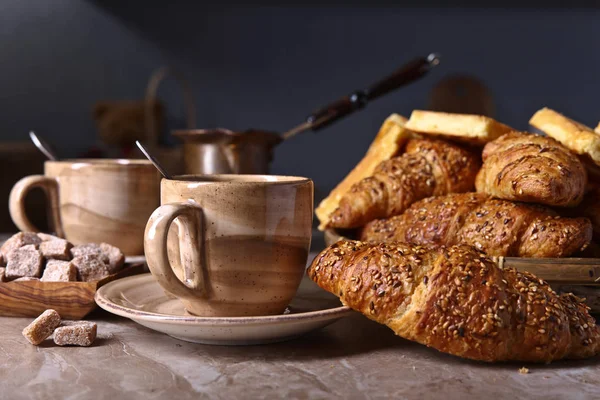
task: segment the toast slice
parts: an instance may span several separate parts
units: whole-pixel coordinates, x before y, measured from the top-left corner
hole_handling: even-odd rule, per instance
[[[409,120],[406,124],[406,128],[412,131],[428,135],[440,136],[454,140],[472,144],[481,145],[494,140],[504,134],[514,130],[513,128],[498,122],[491,118],[479,115],[463,114],[439,112],[419,110],[414,110],[411,115]]]
[[[530,119],[529,124],[545,133],[549,136],[560,142],[566,147],[577,154],[589,157],[596,165],[600,165],[600,135],[592,129],[557,112],[548,108],[543,108],[535,113]]]
[[[406,118],[397,114],[392,114],[385,120],[362,160],[353,169],[331,192],[319,205],[316,209],[315,213],[320,222],[319,229],[325,230],[329,222],[329,218],[333,211],[338,208],[340,200],[350,189],[354,184],[367,177],[372,176],[375,169],[380,163],[389,159],[397,155],[410,135],[405,128]]]

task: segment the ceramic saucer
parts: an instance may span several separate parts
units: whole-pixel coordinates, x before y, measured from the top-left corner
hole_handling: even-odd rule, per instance
[[[117,315],[129,318],[146,327],[185,341],[208,344],[229,345],[244,345],[269,343],[287,340],[326,326],[339,319],[352,313],[351,309],[341,305],[338,298],[322,290],[308,278],[304,278],[295,297],[282,315],[249,317],[198,317],[187,313],[180,301],[166,296],[164,291],[150,274],[143,274],[121,279],[108,283],[97,291],[95,298],[97,304],[102,308]]]
[[[133,264],[144,263],[146,262],[146,258],[145,255],[138,255],[136,256],[125,256],[125,263],[128,264]]]

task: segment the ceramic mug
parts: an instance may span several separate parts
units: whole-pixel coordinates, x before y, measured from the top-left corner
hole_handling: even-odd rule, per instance
[[[25,195],[34,187],[42,188],[48,195],[50,206],[50,221],[56,234],[76,244],[105,242],[120,248],[125,255],[142,255],[144,231],[147,220],[159,204],[160,176],[152,164],[144,160],[93,159],[78,159],[63,161],[45,161],[45,174],[25,177],[15,184],[10,194],[9,205],[11,219],[21,231],[39,232],[26,215],[24,204]]]
[[[146,227],[145,238],[145,253],[150,270],[163,289],[180,299],[189,313],[201,316],[247,316],[281,314],[294,296],[304,274],[311,239],[313,208],[313,182],[308,178],[261,175],[206,175],[202,176],[185,176],[172,180],[163,179],[161,183],[161,206],[152,215]]]

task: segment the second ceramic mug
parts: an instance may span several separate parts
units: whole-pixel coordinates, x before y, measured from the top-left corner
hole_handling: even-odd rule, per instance
[[[145,236],[145,252],[150,270],[161,286],[182,301],[188,312],[201,316],[247,316],[282,314],[295,294],[304,273],[311,239],[313,204],[313,182],[308,178],[257,175],[208,175],[180,177],[174,180],[163,179],[161,183],[161,207],[154,212],[147,224]]]
[[[146,223],[152,212],[159,204],[160,177],[153,165],[145,160],[91,159],[78,159],[63,161],[45,161],[45,175],[34,175],[23,178],[15,184],[10,194],[9,205],[11,218],[20,230],[35,232],[39,231],[29,220],[25,212],[24,201],[27,192],[36,186],[42,188],[48,195],[53,229],[58,235],[76,244],[105,242],[120,248],[125,255],[143,255],[143,236]]]

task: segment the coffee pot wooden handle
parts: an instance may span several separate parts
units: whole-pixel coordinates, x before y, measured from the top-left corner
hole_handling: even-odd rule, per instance
[[[148,266],[158,283],[167,291],[178,297],[190,298],[207,297],[207,276],[202,255],[203,243],[203,235],[201,230],[202,210],[199,206],[187,203],[170,203],[161,206],[152,214],[146,226],[144,238],[144,249]],[[168,251],[168,235],[170,227],[176,218],[179,229],[179,254],[183,271],[183,281],[178,278],[169,262]]]
[[[25,198],[32,188],[41,188],[45,192],[49,202],[50,217],[53,225],[53,229],[58,236],[64,238],[65,236],[61,221],[59,209],[59,204],[58,183],[56,179],[42,175],[33,175],[21,179],[12,188],[9,199],[9,210],[11,218],[15,224],[21,231],[28,232],[41,232],[38,228],[33,225],[26,214],[25,205]]]
[[[439,64],[440,60],[440,56],[436,53],[432,53],[427,56],[414,59],[393,72],[392,74],[362,90],[358,90],[334,102],[310,115],[306,120],[311,130],[316,131],[327,126],[336,121],[366,106],[367,103],[394,90],[410,83],[424,76],[435,66]]]

